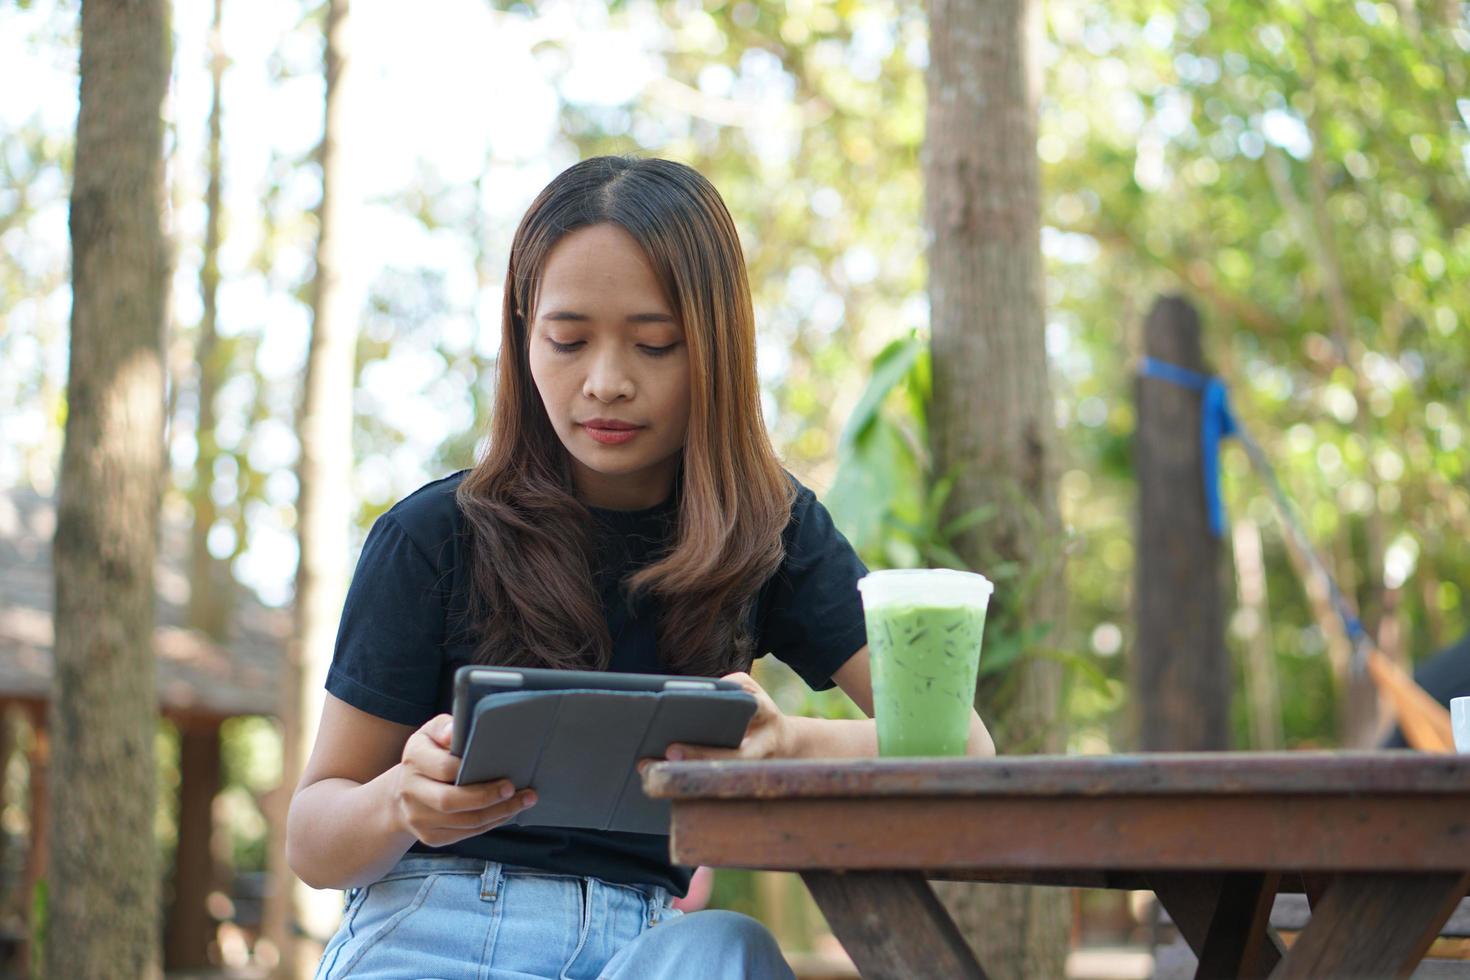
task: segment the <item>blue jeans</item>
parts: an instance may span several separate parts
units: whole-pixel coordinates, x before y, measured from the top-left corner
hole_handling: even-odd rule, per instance
[[[660,886],[614,884],[595,878],[558,874],[466,857],[410,854],[372,885],[349,890],[342,923],[328,944],[316,973],[317,980],[341,977],[434,980],[671,980],[696,977],[711,980],[790,980],[793,976],[769,931],[753,918],[729,911],[707,910],[687,914],[672,908],[669,892]]]

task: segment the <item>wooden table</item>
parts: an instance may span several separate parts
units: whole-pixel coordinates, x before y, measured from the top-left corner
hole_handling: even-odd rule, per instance
[[[1383,751],[1379,753],[1231,753],[1053,757],[658,763],[643,775],[648,795],[672,800],[672,857],[680,864],[798,871],[864,978],[981,977],[985,974],[926,879],[935,878],[1080,887],[1153,889],[1200,959],[1199,977],[1403,976],[1419,962],[1470,884],[1470,757]],[[1277,891],[1305,891],[1312,903],[1312,919],[1289,950],[1283,949],[1266,924]]]

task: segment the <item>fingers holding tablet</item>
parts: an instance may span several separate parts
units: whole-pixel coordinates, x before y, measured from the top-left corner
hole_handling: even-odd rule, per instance
[[[401,761],[392,771],[395,781],[394,794],[396,823],[418,840],[431,846],[443,846],[484,832],[508,821],[535,803],[537,794],[528,788],[518,793],[510,780],[496,779],[465,785],[453,785],[460,760],[449,752],[451,718],[446,714],[432,719],[412,735],[405,745]]]

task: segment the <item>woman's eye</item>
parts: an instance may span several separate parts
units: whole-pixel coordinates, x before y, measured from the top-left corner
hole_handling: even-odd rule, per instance
[[[555,352],[562,353],[570,353],[575,351],[584,345],[584,341],[578,341],[567,343],[562,343],[548,338],[548,342]]]
[[[640,349],[650,356],[657,357],[665,356],[672,352],[678,345],[675,343],[660,347],[647,345],[640,345]]]

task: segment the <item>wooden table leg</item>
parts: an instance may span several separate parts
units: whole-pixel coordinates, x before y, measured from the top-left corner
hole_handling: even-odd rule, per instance
[[[1320,903],[1332,879],[1331,875],[1316,873],[1303,873],[1301,876],[1303,891],[1307,898],[1310,909],[1315,910]]]
[[[1417,966],[1466,892],[1470,875],[1452,872],[1441,874],[1341,874],[1331,881],[1301,934],[1271,978],[1336,977],[1407,977]]]
[[[1279,874],[1241,873],[1223,874],[1215,913],[1210,922],[1196,977],[1200,980],[1227,980],[1234,977],[1265,978],[1281,957],[1269,933],[1269,918],[1279,884]]]
[[[1282,957],[1280,949],[1269,927],[1269,916],[1279,881],[1278,874],[1242,873],[1167,874],[1149,875],[1150,885],[1184,937],[1200,960],[1196,978],[1237,977],[1267,977]]]
[[[839,940],[865,980],[906,980],[919,975],[984,980],[985,975],[961,933],[925,878],[916,872],[864,871],[837,872],[802,871],[803,880]]]

